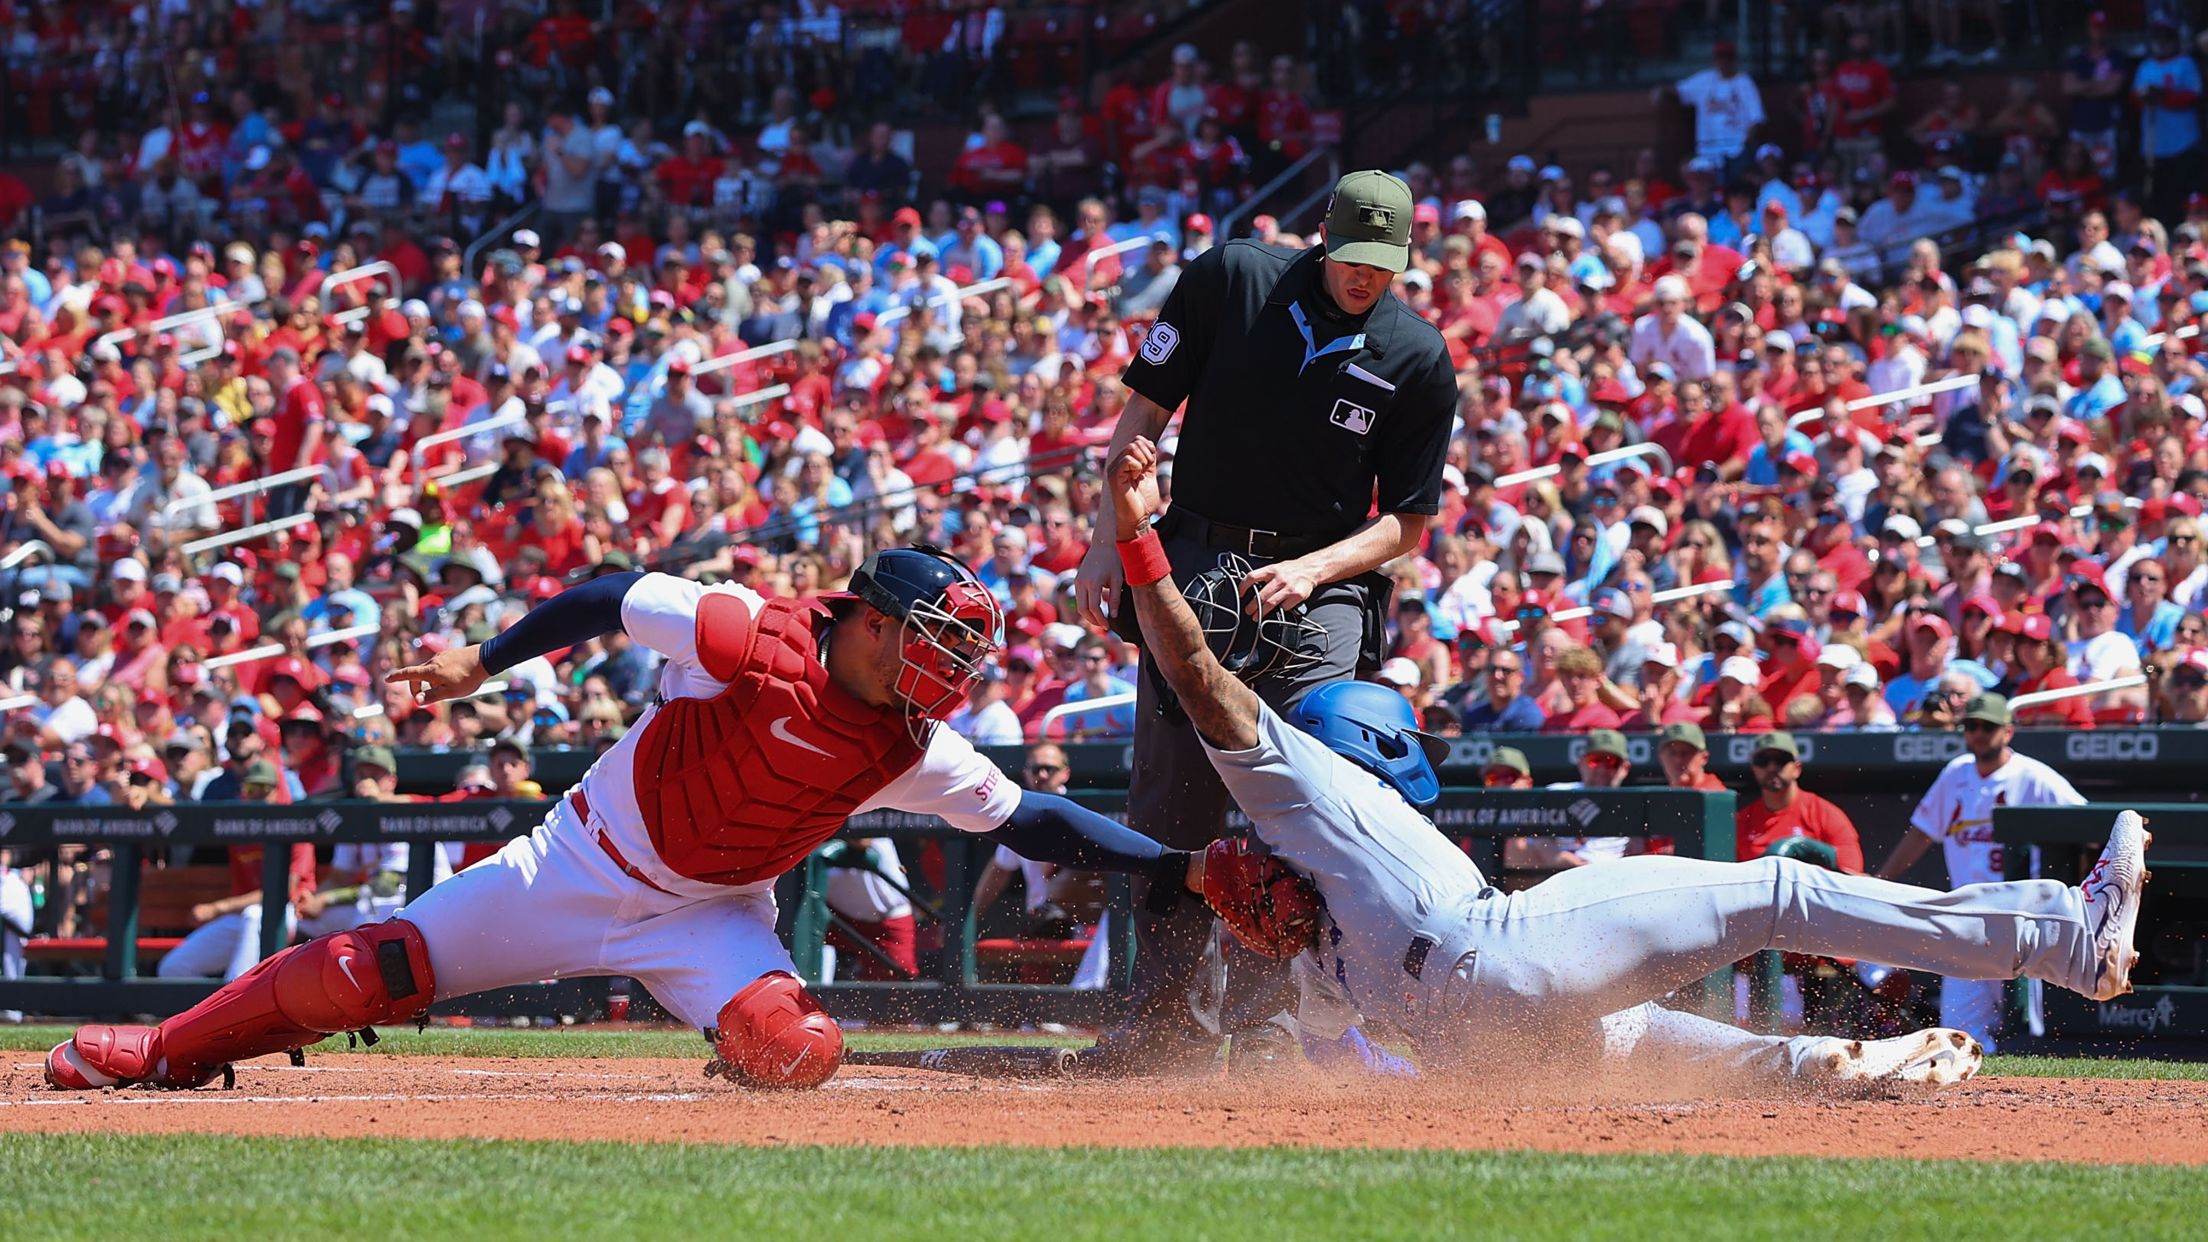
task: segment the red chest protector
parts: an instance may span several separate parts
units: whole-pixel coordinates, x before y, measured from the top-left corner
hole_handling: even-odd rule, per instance
[[[645,826],[660,858],[679,875],[709,883],[737,886],[775,879],[832,836],[861,804],[912,767],[922,755],[899,710],[866,705],[832,683],[817,654],[818,606],[777,599],[754,610],[736,595],[718,591],[703,598],[696,623],[701,666],[729,686],[716,697],[667,700],[649,717],[635,752],[634,786]]]

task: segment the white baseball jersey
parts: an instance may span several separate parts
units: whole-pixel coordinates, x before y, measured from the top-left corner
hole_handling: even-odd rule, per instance
[[[861,805],[858,812],[889,808],[938,816],[964,832],[989,832],[1004,824],[1019,803],[1021,789],[954,730],[935,727],[920,761]],[[629,588],[621,607],[623,626],[632,639],[666,657],[658,678],[661,698],[712,698],[727,688],[701,664],[697,646],[697,607],[708,591],[735,593],[755,614],[765,601],[755,591],[729,583],[709,588],[668,574],[648,574]],[[679,876],[658,859],[638,808],[636,786],[638,745],[658,707],[653,707],[585,773],[580,785],[595,822],[626,858],[669,892],[699,896],[730,890]],[[772,891],[773,880],[746,887],[747,891]]]
[[[1979,775],[1975,760],[1968,754],[1957,757],[1944,768],[1911,817],[1911,827],[1943,845],[1951,886],[2000,881],[2005,873],[2002,849],[1993,837],[1993,812],[1997,806],[2079,806],[2086,801],[2065,778],[2043,762],[2012,752],[2007,762],[1990,776]]]

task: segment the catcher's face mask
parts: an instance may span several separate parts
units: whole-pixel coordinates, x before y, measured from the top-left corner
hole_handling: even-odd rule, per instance
[[[1253,567],[1240,555],[1223,553],[1216,568],[1189,579],[1182,592],[1204,635],[1208,647],[1228,672],[1248,684],[1269,677],[1293,679],[1318,664],[1324,655],[1325,632],[1300,606],[1251,614],[1247,609],[1256,592],[1247,581]]]
[[[991,593],[977,582],[963,581],[947,586],[940,601],[924,600],[913,605],[904,620],[904,645],[896,692],[913,706],[909,718],[923,741],[928,722],[945,720],[963,703],[974,684],[983,676],[986,663],[997,651],[1002,615]]]

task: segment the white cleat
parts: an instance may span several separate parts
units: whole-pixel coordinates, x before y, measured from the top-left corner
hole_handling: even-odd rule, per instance
[[[1830,1040],[1831,1047],[1814,1055],[1806,1064],[1807,1078],[1833,1084],[1905,1083],[1932,1086],[1950,1086],[1974,1077],[1982,1066],[1983,1049],[1977,1040],[1964,1031],[1948,1028],[1930,1028],[1907,1035],[1872,1041]]]
[[[2080,992],[2094,1001],[2106,1001],[2131,991],[2130,974],[2140,956],[2134,947],[2134,934],[2147,871],[2143,857],[2153,837],[2145,829],[2145,821],[2136,811],[2120,811],[2100,858],[2080,886],[2085,904],[2094,960],[2091,984]]]

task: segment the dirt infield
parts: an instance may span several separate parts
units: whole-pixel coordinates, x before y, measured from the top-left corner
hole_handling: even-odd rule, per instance
[[[1453,1085],[1222,1078],[1140,1083],[983,1081],[920,1070],[850,1067],[818,1094],[757,1094],[702,1075],[699,1061],[670,1059],[544,1059],[317,1056],[300,1070],[275,1057],[240,1066],[235,1091],[57,1093],[44,1088],[33,1056],[0,1053],[0,1132],[242,1133],[275,1136],[462,1137],[772,1144],[1315,1146],[2047,1160],[2208,1164],[2208,1083],[2170,1081],[1985,1078],[1937,1093],[1907,1092],[1866,1099],[1820,1100],[1792,1096],[1683,1100],[1640,1089],[1622,1103],[1619,1084],[1583,1089],[1581,1098],[1499,1100],[1492,1089]]]

